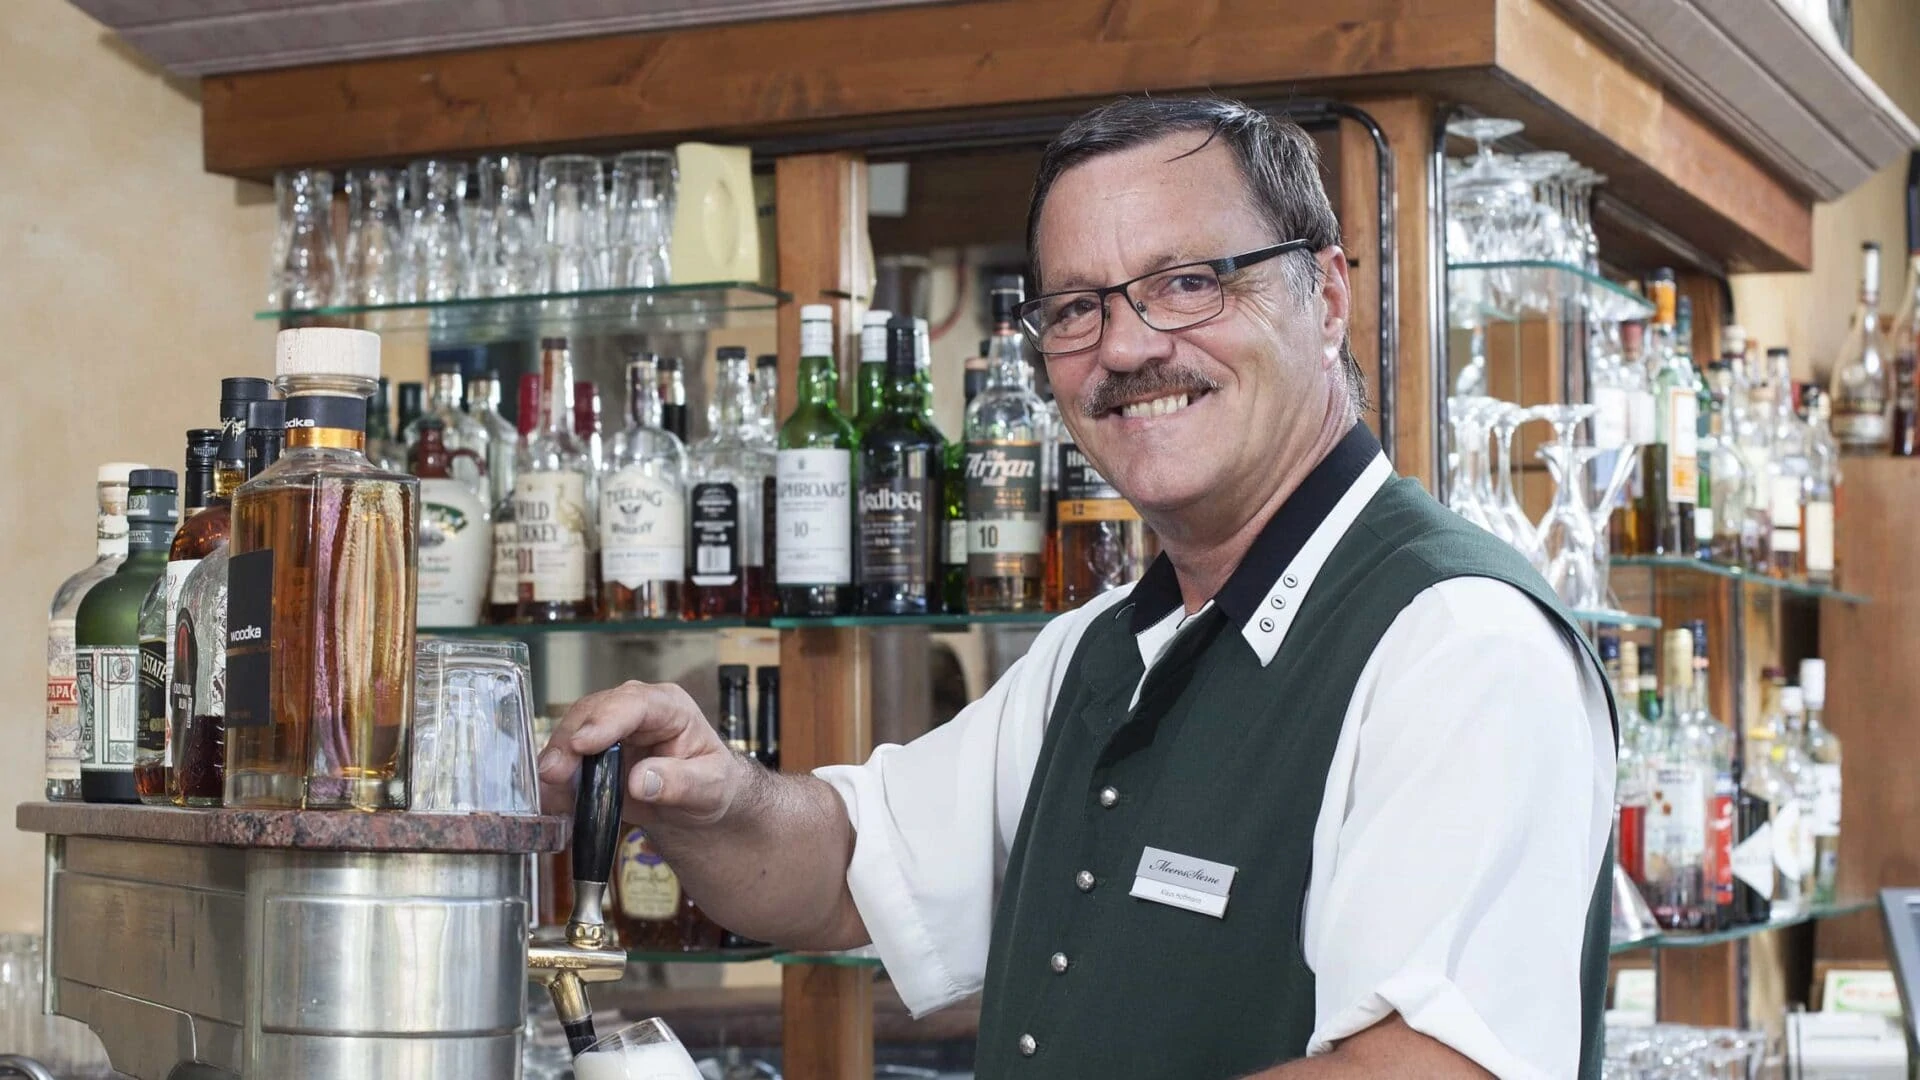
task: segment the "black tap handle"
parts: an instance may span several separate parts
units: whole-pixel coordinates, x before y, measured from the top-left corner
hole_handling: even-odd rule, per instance
[[[617,743],[599,754],[588,757],[583,761],[573,822],[572,855],[573,880],[605,885],[610,880],[619,837],[624,783],[621,746]]]

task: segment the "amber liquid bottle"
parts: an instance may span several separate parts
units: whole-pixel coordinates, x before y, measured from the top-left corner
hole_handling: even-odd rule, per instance
[[[529,437],[524,458],[517,469],[513,511],[517,527],[520,599],[517,616],[520,622],[546,623],[593,619],[595,614],[590,585],[592,463],[574,429],[573,406],[575,389],[568,343],[563,337],[542,340],[541,421]]]
[[[1064,609],[1073,609],[1100,594],[1140,578],[1149,560],[1145,525],[1136,510],[1104,480],[1074,443],[1063,439],[1059,447],[1060,490],[1057,533],[1060,551],[1061,602]]]
[[[370,332],[333,328],[283,330],[276,341],[278,384],[286,397],[287,443],[281,460],[235,492],[229,568],[226,806],[403,809],[412,702],[419,481],[377,468],[365,455],[366,400],[379,373],[379,338]]]

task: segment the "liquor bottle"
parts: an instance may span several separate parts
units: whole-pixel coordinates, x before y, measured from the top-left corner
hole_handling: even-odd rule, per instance
[[[754,756],[760,764],[775,772],[780,771],[780,667],[769,665],[756,668],[757,708],[754,738]]]
[[[1835,901],[1842,807],[1842,750],[1840,742],[1824,724],[1826,673],[1824,661],[1816,658],[1802,659],[1799,675],[1805,714],[1805,749],[1814,783],[1815,793],[1811,826],[1814,850],[1814,902],[1828,905]]]
[[[1069,438],[1049,385],[1042,378],[1037,389],[1043,404],[1041,431],[1042,435],[1041,482],[1043,513],[1042,596],[1044,610],[1055,613],[1064,610],[1064,566],[1059,531],[1059,501],[1061,477],[1060,444]],[[1043,372],[1044,368],[1036,364],[1035,373]]]
[[[1794,835],[1800,824],[1799,803],[1795,792],[1783,774],[1775,750],[1777,726],[1781,724],[1780,701],[1785,679],[1777,667],[1764,669],[1760,683],[1760,714],[1747,729],[1744,745],[1744,783],[1767,805],[1769,873],[1763,873],[1756,867],[1751,869],[1751,882],[1758,891],[1758,880],[1770,881],[1769,917],[1784,917],[1802,913],[1808,899],[1799,892],[1800,875],[1794,868]]]
[[[1639,321],[1620,325],[1621,361],[1616,367],[1617,378],[1624,400],[1626,444],[1635,448],[1643,448],[1654,440],[1655,412],[1651,382],[1644,355],[1645,327]],[[1638,508],[1645,491],[1645,475],[1636,467],[1609,517],[1609,541],[1611,550],[1621,554],[1646,554],[1646,548],[1641,539]]]
[[[1784,889],[1794,913],[1803,912],[1814,902],[1817,886],[1817,848],[1815,825],[1818,814],[1818,783],[1804,745],[1804,701],[1801,688],[1788,685],[1779,690],[1779,712],[1775,720],[1772,756],[1792,795],[1794,805],[1793,826],[1783,838],[1790,854],[1783,860],[1777,857],[1776,864],[1782,875],[1793,879]]]
[[[930,323],[924,318],[914,317],[915,378],[920,391],[920,407],[922,418],[930,425],[934,425],[933,403],[934,391],[933,386]]]
[[[521,585],[524,577],[519,552],[518,524],[515,515],[512,488],[491,507],[491,529],[493,546],[489,592],[488,622],[498,625],[518,620]],[[540,417],[540,375],[533,373],[521,375],[517,388],[516,433],[513,443],[513,453],[515,484],[526,457],[527,443]]]
[[[478,625],[489,590],[493,540],[488,510],[475,490],[459,477],[459,464],[475,465],[479,491],[487,490],[482,453],[471,448],[450,449],[443,443],[446,431],[439,415],[427,415],[416,424],[408,471],[420,480],[420,512],[417,565],[416,625],[436,627],[468,627]]]
[[[970,404],[986,386],[989,377],[990,361],[991,339],[980,339],[977,355],[966,358],[963,370],[963,395],[965,402]]]
[[[605,448],[602,419],[602,404],[598,387],[589,380],[576,380],[574,384],[574,431],[587,453],[590,466],[597,475],[605,461]]]
[[[1059,447],[1060,493],[1058,515],[1063,608],[1072,609],[1105,592],[1140,578],[1148,562],[1145,526],[1137,511],[1104,479],[1064,430]]]
[[[692,618],[769,614],[762,609],[764,558],[762,501],[775,469],[774,453],[753,436],[754,411],[745,348],[725,345],[718,350],[719,370],[714,431],[691,449],[689,507],[692,551],[688,614]]]
[[[589,588],[588,534],[592,527],[588,501],[591,472],[586,450],[575,433],[573,411],[574,382],[567,339],[551,337],[542,340],[542,373],[540,383],[540,421],[530,435],[516,481],[513,511],[516,525],[519,572],[519,622],[548,623],[590,619],[594,613]]]
[[[856,410],[853,422],[857,433],[862,434],[875,422],[883,410],[883,401],[887,380],[887,326],[892,314],[888,311],[875,309],[866,312],[862,322],[859,363],[857,369]]]
[[[465,411],[487,433],[485,456],[487,477],[487,489],[482,498],[490,508],[511,497],[518,440],[518,430],[500,412],[502,390],[498,376],[493,371],[484,371],[468,381],[465,393]]]
[[[231,543],[224,543],[201,560],[182,585],[174,644],[173,680],[170,701],[174,770],[170,793],[175,804],[195,808],[220,807],[224,795],[225,755],[226,634]],[[258,475],[278,459],[284,422],[284,402],[263,400],[248,403],[247,436],[249,451],[244,481]]]
[[[687,445],[689,439],[687,399],[682,358],[669,356],[659,358],[659,389],[661,404],[661,426],[675,436],[683,445]]]
[[[1652,730],[1660,719],[1660,699],[1657,661],[1654,646],[1643,644],[1634,646],[1638,659],[1638,690],[1635,698],[1636,710],[1647,730],[1647,744],[1651,750],[1656,746],[1658,733]]]
[[[1830,396],[1809,385],[1802,393],[1808,399],[1805,426],[1808,470],[1802,513],[1802,546],[1798,572],[1810,582],[1831,586],[1838,578],[1835,556],[1836,513],[1841,476],[1840,451],[1830,432]]]
[[[1711,510],[1711,531],[1703,538],[1696,523],[1696,540],[1703,549],[1702,557],[1730,566],[1745,565],[1749,512],[1746,500],[1751,490],[1751,469],[1732,431],[1730,417],[1734,377],[1730,363],[1722,358],[1709,364],[1706,381],[1707,392],[1702,399],[1703,430],[1701,444],[1703,493],[1710,488],[1715,505]]]
[[[50,605],[48,626],[45,758],[47,779],[45,791],[48,801],[79,801],[81,797],[82,741],[76,675],[76,614],[91,587],[113,575],[128,554],[127,485],[132,472],[146,468],[136,463],[111,463],[98,467],[96,482],[96,555],[93,563],[69,576],[57,589]]]
[[[411,733],[419,483],[414,477],[379,470],[365,455],[366,398],[379,374],[379,337],[369,332],[336,328],[283,329],[276,338],[276,381],[286,401],[286,450],[278,461],[235,491],[229,564],[225,806],[401,809],[407,805],[405,763]]]
[[[599,522],[602,565],[601,616],[608,620],[676,618],[682,611],[687,537],[686,489],[687,457],[679,440],[661,426],[656,356],[636,353],[627,365],[627,424],[615,437],[611,458],[601,486]]]
[[[1646,894],[1656,922],[1666,929],[1698,930],[1710,924],[1713,907],[1712,891],[1704,875],[1707,848],[1709,796],[1713,782],[1713,767],[1697,739],[1689,737],[1685,723],[1692,696],[1692,635],[1687,629],[1666,630],[1663,639],[1666,692],[1660,711],[1652,758],[1652,800],[1645,824]]]
[[[1734,882],[1731,859],[1736,825],[1738,785],[1734,769],[1734,739],[1731,731],[1717,720],[1711,712],[1707,631],[1704,620],[1691,620],[1688,625],[1693,638],[1692,703],[1686,723],[1688,737],[1711,764],[1711,790],[1708,807],[1707,848],[1703,863],[1703,873],[1713,905],[1713,925],[1726,925],[1733,919],[1735,903]]]
[[[368,458],[383,469],[396,472],[405,470],[405,445],[394,437],[391,419],[390,390],[389,380],[383,376],[378,380],[376,389],[370,400],[367,428]]]
[[[613,886],[613,920],[622,945],[631,951],[660,953],[712,951],[720,947],[724,931],[703,913],[682,888],[673,870],[641,828],[629,827],[623,836],[616,857]]]
[[[1906,209],[1909,258],[1907,280],[1898,312],[1892,324],[1890,350],[1893,355],[1893,399],[1890,441],[1892,455],[1907,457],[1920,455],[1920,364],[1915,361],[1920,346],[1920,155],[1910,155]]]
[[[1655,428],[1653,441],[1641,448],[1641,466],[1645,481],[1638,505],[1640,540],[1648,554],[1694,555],[1695,551],[1693,513],[1698,495],[1697,422],[1698,378],[1675,331],[1676,307],[1672,271],[1657,270],[1650,289],[1657,309],[1647,352],[1654,372]]]
[[[453,456],[451,463],[452,476],[484,503],[490,491],[487,474],[490,432],[482,421],[463,410],[464,383],[460,361],[436,357],[432,362],[426,411],[409,421],[401,432],[402,443],[407,448],[409,463],[426,421],[437,420],[441,426],[441,439],[445,452]]]
[[[91,586],[75,613],[75,676],[80,725],[82,797],[89,802],[139,802],[133,774],[136,752],[141,676],[139,617],[143,603],[157,582],[163,582],[169,548],[177,520],[177,475],[170,469],[139,469],[128,476],[128,554],[113,573]]]
[[[135,788],[141,802],[153,805],[169,804],[173,753],[169,740],[172,729],[169,708],[172,692],[176,626],[181,589],[189,573],[211,549],[225,543],[227,528],[224,499],[218,511],[209,511],[216,488],[216,460],[220,452],[224,429],[195,429],[188,432],[182,489],[185,494],[181,523],[169,544],[169,563],[142,603],[138,619],[140,674],[134,771]]]
[[[942,603],[945,613],[960,614],[967,612],[967,579],[966,446],[964,438],[948,443],[944,451],[943,472],[942,518],[944,525],[941,534]],[[963,379],[963,417],[988,382],[991,339],[982,339],[979,348],[980,356],[968,359]]]
[[[1042,467],[1046,429],[1045,405],[1033,388],[1022,336],[1016,324],[1017,310],[1024,297],[1019,277],[1003,277],[995,281],[989,295],[994,325],[989,383],[966,409],[965,453],[968,562],[968,611],[976,613],[1042,611],[1046,512],[1043,500]]]
[[[858,441],[853,428],[838,410],[836,363],[833,355],[832,308],[827,305],[806,305],[801,312],[801,354],[794,411],[779,430],[776,463],[775,523],[777,531],[775,576],[782,613],[789,616],[830,616],[851,613],[854,603],[852,556],[852,455]]]
[[[761,354],[756,357],[752,378],[755,430],[769,447],[776,445],[780,424],[777,413],[778,405],[778,356],[774,354]]]
[[[1734,844],[1731,855],[1734,900],[1729,920],[1735,925],[1749,925],[1767,922],[1770,917],[1776,878],[1773,856],[1772,804],[1768,797],[1768,780],[1770,741],[1764,737],[1756,740],[1750,733],[1743,745],[1743,753],[1734,763],[1734,779],[1737,787]]]
[[[1889,396],[1888,352],[1878,308],[1880,265],[1880,246],[1872,241],[1862,245],[1862,278],[1860,299],[1831,373],[1832,425],[1836,439],[1845,454],[1886,455],[1890,437],[1888,416]]]
[[[1642,756],[1643,750],[1636,739],[1628,737],[1628,725],[1623,722],[1616,769],[1616,796],[1615,845],[1616,859],[1631,880],[1644,887],[1646,873],[1644,847],[1645,821],[1649,800],[1647,786],[1646,764]],[[1617,687],[1627,685],[1629,678],[1637,682],[1637,671],[1631,675],[1626,672],[1619,640],[1611,634],[1604,634],[1598,639],[1598,650],[1610,682]],[[1630,701],[1632,696],[1615,693],[1620,702]],[[1629,647],[1623,656],[1632,657],[1635,651]]]
[[[423,386],[420,382],[407,381],[399,383],[397,387],[396,422],[399,442],[404,462],[404,452],[410,445],[406,434],[414,429],[414,422],[424,413]]]
[[[1788,349],[1774,348],[1767,351],[1772,372],[1773,402],[1772,438],[1768,464],[1768,486],[1771,530],[1770,553],[1770,572],[1782,577],[1791,577],[1798,571],[1802,556],[1805,492],[1811,468],[1807,452],[1808,433],[1795,411]]]
[[[858,477],[860,502],[858,509],[860,610],[867,614],[918,615],[940,611],[939,536],[935,509],[941,502],[945,441],[922,414],[922,396],[914,365],[914,320],[894,315],[887,324],[887,384],[879,414],[861,435]]]
[[[1726,428],[1747,471],[1741,496],[1745,514],[1740,524],[1741,565],[1752,572],[1768,571],[1771,554],[1771,509],[1767,470],[1771,455],[1770,414],[1756,383],[1757,367],[1746,358],[1754,344],[1744,340],[1739,350],[1724,355],[1732,378],[1728,391]]]
[[[1707,438],[1711,421],[1712,392],[1706,375],[1695,362],[1692,350],[1693,317],[1690,297],[1680,297],[1677,302],[1676,327],[1676,350],[1685,357],[1686,366],[1695,380],[1696,495],[1693,512],[1694,550],[1686,553],[1704,561],[1711,560],[1716,523],[1715,496],[1712,480],[1713,468],[1712,447]]]
[[[720,705],[717,726],[723,742],[735,753],[751,757],[756,755],[752,715],[749,708],[749,666],[742,664],[720,664],[718,669],[719,701]]]

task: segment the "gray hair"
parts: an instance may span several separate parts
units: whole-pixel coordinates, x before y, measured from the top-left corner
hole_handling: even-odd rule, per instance
[[[1321,180],[1318,148],[1310,136],[1296,124],[1273,118],[1240,102],[1216,97],[1176,98],[1125,97],[1091,110],[1070,123],[1046,148],[1038,170],[1027,216],[1026,237],[1029,260],[1038,283],[1040,276],[1037,237],[1039,219],[1051,187],[1066,170],[1094,158],[1131,149],[1179,132],[1205,132],[1208,138],[1185,157],[1220,138],[1231,151],[1249,190],[1254,207],[1272,228],[1275,241],[1308,240],[1311,250],[1284,255],[1282,266],[1297,298],[1303,301],[1321,286],[1322,269],[1313,253],[1339,244],[1340,229]],[[1365,380],[1346,340],[1341,345],[1343,373],[1356,414],[1367,408]]]

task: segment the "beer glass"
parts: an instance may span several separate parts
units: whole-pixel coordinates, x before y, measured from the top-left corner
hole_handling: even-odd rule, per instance
[[[422,637],[415,650],[415,698],[410,807],[414,812],[531,815],[539,813],[532,738],[532,689],[528,648],[524,642]]]
[[[544,244],[541,254],[538,287],[546,293],[570,293],[605,288],[606,200],[602,166],[599,159],[584,155],[553,155],[540,161],[537,208]]]
[[[702,1076],[691,1057],[663,1020],[651,1018],[629,1026],[600,1039],[573,1060],[575,1080],[702,1080]]]

